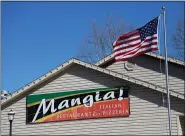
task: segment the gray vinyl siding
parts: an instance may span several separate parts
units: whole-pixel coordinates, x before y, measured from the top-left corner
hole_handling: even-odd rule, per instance
[[[143,55],[144,56],[139,56],[133,59],[134,63],[136,64],[134,69],[133,71],[129,71],[125,69],[123,60],[122,62],[116,62],[106,68],[116,72],[125,74],[135,78],[150,82],[157,85],[164,87],[166,86],[165,77],[165,70],[164,61],[161,60],[161,69],[160,66],[160,60],[152,57]],[[171,89],[182,94],[184,94],[184,83],[185,77],[184,73],[185,67],[183,66],[172,63],[168,63],[169,79],[169,89]]]
[[[9,107],[5,108],[2,112],[1,117],[1,134],[7,135],[9,131],[9,124],[7,116],[8,111],[11,109],[16,112],[15,117],[13,124],[13,134],[20,135],[53,135],[57,134],[59,135],[63,134],[65,135],[69,134],[74,135],[89,134],[96,135],[115,135],[113,134],[122,135],[134,134],[147,135],[168,135],[168,126],[167,109],[162,106],[162,97],[161,93],[144,87],[140,86],[109,76],[105,74],[88,69],[84,68],[81,66],[74,66],[63,74],[61,74],[51,81],[39,87],[34,93],[35,94],[54,92],[72,90],[77,90],[94,88],[113,87],[119,85],[130,85],[130,116],[128,117],[103,118],[68,121],[47,123],[30,124],[26,124],[26,98],[19,100],[15,103]],[[172,134],[177,135],[177,124],[176,115],[184,115],[184,101],[181,100],[171,96],[172,106]]]

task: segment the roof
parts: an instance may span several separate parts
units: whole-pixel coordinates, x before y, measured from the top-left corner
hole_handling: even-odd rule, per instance
[[[100,66],[104,65],[113,60],[114,60],[114,54],[112,54],[95,63],[95,65]],[[183,66],[185,66],[185,62],[171,57],[168,57],[168,62],[169,62]],[[152,53],[150,52],[151,53],[147,53],[143,54],[146,55],[159,59],[165,60],[165,57],[161,55]]]
[[[132,83],[146,87],[152,89],[165,93],[166,93],[166,89],[162,87],[149,82],[143,81],[139,79],[134,78],[127,75],[122,74],[97,66],[96,65],[87,63],[74,58],[70,59],[66,62],[52,70],[40,77],[16,91],[11,95],[6,98],[8,99],[2,100],[1,104],[2,108],[3,109],[7,103],[11,102],[14,100],[15,100],[24,94],[30,93],[28,92],[35,87],[39,85],[49,79],[61,72],[67,69],[73,65],[71,64],[75,64],[83,66],[84,68],[88,68],[93,70],[101,72],[105,74],[110,75],[114,77],[128,81]],[[179,93],[172,90],[170,90],[170,94],[173,96],[183,99],[184,99],[184,95]]]

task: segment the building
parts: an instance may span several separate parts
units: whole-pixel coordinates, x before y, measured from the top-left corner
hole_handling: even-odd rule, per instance
[[[12,133],[16,135],[79,135],[83,134],[102,135],[126,135],[130,134],[143,135],[169,135],[167,103],[166,98],[164,67],[164,60],[163,56],[158,55],[151,53],[146,53],[127,62],[115,62],[113,55],[108,56],[95,64],[89,64],[73,58],[18,90],[1,102],[1,134],[6,136],[9,132],[9,125],[7,113],[12,109],[15,113],[15,118],[13,122]],[[174,135],[180,135],[184,134],[184,79],[185,79],[183,71],[185,66],[184,62],[170,58],[168,59],[169,73],[169,82],[171,105],[172,133]]]

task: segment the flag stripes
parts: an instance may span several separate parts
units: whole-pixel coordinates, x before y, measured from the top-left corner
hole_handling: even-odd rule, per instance
[[[143,53],[150,52],[156,50],[158,50],[158,45],[157,47],[158,42],[157,27],[158,21],[158,17],[156,18],[145,25],[145,26],[138,29],[125,34],[121,36],[115,41],[113,45],[114,51],[113,51],[116,61],[125,61],[133,57],[135,57],[142,54]]]
[[[126,58],[122,57],[124,58],[117,58],[116,61],[127,61],[129,58],[138,56],[148,52],[151,52],[159,49],[154,48],[151,48],[147,50],[139,50],[137,53],[130,55]]]

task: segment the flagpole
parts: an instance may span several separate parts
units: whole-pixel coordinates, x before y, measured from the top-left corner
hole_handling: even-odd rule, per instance
[[[170,101],[170,97],[169,88],[169,84],[168,80],[169,82],[168,75],[168,68],[167,53],[166,38],[166,31],[165,16],[165,6],[162,7],[163,13],[163,24],[164,28],[163,26],[164,30],[164,42],[165,56],[165,67],[166,79],[166,83],[167,97],[168,109],[168,113],[169,127],[169,132],[170,136],[172,135],[172,133],[171,129],[172,131],[171,126],[171,116]]]

